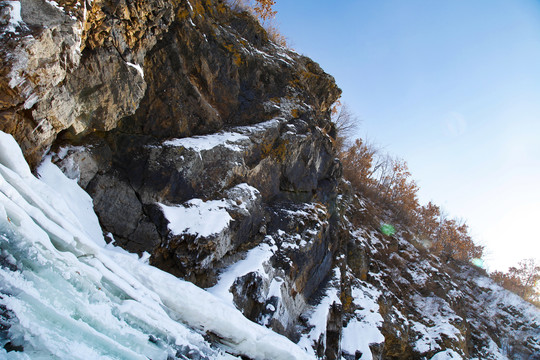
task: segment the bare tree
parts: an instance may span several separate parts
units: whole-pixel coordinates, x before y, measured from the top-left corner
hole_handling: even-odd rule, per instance
[[[357,116],[352,113],[349,107],[346,103],[341,104],[338,100],[332,110],[332,121],[335,125],[337,132],[336,144],[339,151],[343,151],[353,145],[356,134],[358,130],[360,121]]]

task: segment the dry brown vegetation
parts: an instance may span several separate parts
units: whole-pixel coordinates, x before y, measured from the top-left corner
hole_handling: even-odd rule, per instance
[[[354,190],[358,191],[391,212],[394,222],[403,224],[414,230],[416,238],[444,261],[452,259],[460,261],[469,261],[483,256],[483,247],[475,244],[468,231],[468,227],[465,222],[455,219],[450,219],[442,213],[440,208],[431,202],[423,206],[419,203],[417,194],[419,189],[411,174],[405,161],[382,153],[374,146],[361,139],[353,139],[357,129],[358,121],[345,105],[338,104],[333,110],[333,119],[337,132],[335,143],[343,166],[343,174],[345,179],[349,181]]]
[[[275,17],[276,11],[273,10],[273,6],[275,5],[275,1],[271,0],[228,0],[228,3],[231,8],[236,11],[250,11],[258,18],[262,21],[266,21]]]
[[[533,258],[520,261],[516,267],[510,267],[507,272],[496,271],[491,273],[491,277],[498,283],[505,288],[515,293],[524,299],[532,303],[538,307],[540,307],[540,290],[537,288],[540,281],[540,265]]]
[[[276,11],[272,8],[275,4],[275,0],[227,0],[228,3],[231,8],[236,11],[247,11],[257,18],[258,18],[261,24],[265,29],[270,39],[276,43],[283,46],[287,46],[287,38],[281,34],[275,22]]]

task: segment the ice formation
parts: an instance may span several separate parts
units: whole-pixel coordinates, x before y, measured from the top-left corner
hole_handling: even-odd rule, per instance
[[[300,359],[309,357],[301,348],[286,338],[250,321],[224,301],[208,292],[144,263],[135,255],[106,246],[88,195],[72,180],[68,179],[48,160],[39,169],[40,179],[33,176],[17,144],[10,135],[0,132],[0,242],[2,250],[0,257],[0,308],[2,312],[0,338],[0,357],[18,359],[32,358],[36,356],[77,359],[99,358],[104,359],[165,359],[170,356],[179,356],[224,359],[233,358],[241,354],[256,359]],[[206,341],[203,335],[211,333],[221,339],[217,347]],[[7,352],[6,348],[17,350]]]

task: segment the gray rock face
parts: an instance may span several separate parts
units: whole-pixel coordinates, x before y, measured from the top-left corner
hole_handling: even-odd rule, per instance
[[[152,253],[152,263],[174,274],[206,286],[213,284],[219,268],[262,240],[266,234],[273,202],[302,202],[317,199],[332,206],[339,170],[327,132],[332,126],[328,121],[329,108],[340,93],[332,79],[310,60],[268,41],[266,33],[248,14],[234,14],[221,3],[195,2],[123,2],[113,4],[97,0],[88,8],[86,2],[59,2],[59,9],[44,1],[22,3],[24,27],[4,38],[2,44],[12,55],[1,58],[6,66],[3,88],[15,95],[6,97],[3,103],[3,128],[17,136],[29,161],[36,164],[44,150],[53,145],[54,159],[69,176],[77,179],[93,198],[95,209],[105,232],[111,233],[117,243],[131,251]],[[231,202],[228,213],[232,220],[229,226],[218,233],[205,236],[187,233],[174,233],[160,206],[185,206],[186,202],[194,198]],[[257,189],[259,196],[246,207],[237,185],[244,183]],[[291,312],[298,315],[305,301],[291,301]],[[316,287],[324,276],[318,276],[309,287]],[[24,45],[17,42],[26,34],[30,35]],[[295,322],[288,319],[284,328]],[[192,136],[210,133],[200,138]]]
[[[205,202],[197,199],[175,207],[181,209],[184,216],[192,218],[193,222],[188,222],[186,227],[177,232],[175,223],[170,223],[164,234],[165,239],[158,248],[153,251],[152,263],[176,275],[187,279],[204,287],[214,285],[216,272],[221,260],[227,255],[240,248],[247,248],[252,247],[263,238],[260,230],[265,218],[260,194],[256,189],[244,183],[227,190],[223,199]],[[204,230],[206,221],[221,221],[224,217],[228,217],[230,222],[210,233]],[[221,213],[218,219],[212,218],[212,211]],[[199,218],[202,226],[197,227]],[[204,205],[211,205],[210,210]],[[165,223],[171,219],[164,219]]]
[[[152,249],[160,243],[160,236],[157,231],[155,224],[151,222],[145,210],[136,193],[127,181],[121,181],[121,175],[113,171],[104,174],[96,176],[89,184],[87,188],[88,193],[93,197],[95,210],[99,217],[103,227],[113,234],[117,243],[134,252],[141,251],[141,249]],[[117,221],[120,217],[124,221]]]
[[[98,173],[102,174],[110,170],[112,163],[112,152],[109,146],[101,139],[94,138],[91,142],[81,146],[73,146],[66,144],[59,147],[57,153],[54,153],[53,160],[69,178],[77,180],[81,187],[86,188],[90,182]]]
[[[304,122],[299,126],[280,118],[255,125],[237,127],[210,135],[163,141],[141,142],[142,137],[122,134],[115,138],[117,149],[112,169],[101,173],[89,165],[85,172],[97,173],[87,187],[94,200],[94,204],[105,230],[113,234],[119,243],[136,252],[149,251],[152,263],[172,273],[204,286],[212,285],[223,257],[234,255],[235,251],[255,246],[266,234],[273,212],[269,210],[274,202],[311,200],[317,198],[321,192],[320,182],[336,182],[336,174],[340,174],[338,164],[327,151],[331,151],[329,140],[316,128],[310,127]],[[221,233],[206,237],[195,234],[171,234],[167,226],[168,222],[156,205],[180,206],[192,198],[237,201],[241,204],[249,203],[235,185],[245,183],[257,190],[259,200],[246,208],[232,205],[228,210],[233,220],[230,226]],[[330,253],[325,253],[326,258],[318,276],[311,278],[310,287],[315,288],[322,281],[330,263]],[[62,160],[61,164],[83,158],[75,152]],[[302,276],[306,278],[312,269],[306,266]],[[303,173],[295,172],[295,165],[305,169]],[[329,225],[323,238],[329,242]],[[99,149],[98,144],[81,148]],[[331,193],[327,193],[323,201],[331,200]],[[314,256],[313,262],[323,261],[319,256]],[[156,230],[149,232],[150,220]],[[85,162],[93,164],[99,163],[98,159]],[[280,228],[272,225],[274,233]],[[118,214],[128,215],[127,220]],[[320,243],[321,248],[328,247]]]
[[[365,202],[345,187],[338,189],[341,170],[334,147],[335,126],[330,122],[330,107],[341,94],[333,79],[311,60],[271,42],[259,23],[247,13],[234,13],[222,1],[188,0],[92,0],[57,0],[58,7],[45,0],[22,0],[21,23],[13,25],[12,4],[0,0],[0,129],[14,135],[33,167],[48,150],[57,165],[91,194],[103,231],[119,245],[135,253],[149,252],[151,264],[203,287],[226,284],[226,292],[245,316],[297,341],[316,357],[330,359],[358,359],[369,351],[373,357],[388,359],[424,359],[446,348],[468,357],[487,358],[503,347],[514,358],[531,358],[538,352],[537,323],[527,321],[518,315],[523,306],[504,303],[478,273],[463,264],[444,265],[427,255],[406,237],[385,237],[376,230],[382,220],[371,213]],[[349,337],[360,326],[369,326],[376,337],[360,348]],[[233,265],[247,261],[246,269],[227,282],[223,279]],[[478,299],[501,309],[498,317],[483,309]],[[440,331],[439,322],[447,325],[450,335]],[[507,339],[512,332],[519,333],[520,339]],[[434,309],[435,317],[423,310]]]
[[[1,46],[14,48],[11,57],[5,57],[6,68],[17,75],[21,82],[12,88],[6,76],[4,88],[20,95],[8,98],[10,120],[2,125],[18,137],[28,158],[36,164],[43,151],[52,145],[56,163],[90,193],[105,233],[111,233],[117,243],[131,251],[152,253],[152,264],[204,286],[213,285],[220,268],[263,240],[273,216],[273,204],[280,202],[298,203],[320,201],[330,210],[335,199],[335,189],[340,173],[330,138],[329,108],[340,92],[331,78],[309,59],[271,43],[258,23],[248,15],[233,13],[221,3],[195,2],[122,2],[113,4],[97,0],[88,8],[86,2],[59,2],[59,9],[46,2],[22,2],[24,29],[10,33]],[[192,199],[231,202],[227,210],[232,220],[229,226],[215,234],[174,233],[160,206],[185,206]],[[325,249],[323,265],[299,300],[288,299],[287,309],[294,317],[277,323],[284,329],[290,327],[305,304],[305,296],[313,291],[323,279],[330,257]],[[257,200],[248,202],[239,191],[238,184],[247,184],[257,190]],[[308,266],[297,284],[303,290],[309,271]],[[29,45],[16,43],[24,34],[29,34]],[[294,272],[287,284],[292,287],[299,276]],[[42,69],[47,76],[37,76]],[[324,238],[329,241],[327,228]]]
[[[55,91],[70,71],[79,66],[81,55],[80,48],[82,24],[44,1],[22,1],[21,16],[25,23],[16,28],[16,32],[9,32],[7,26],[0,30],[3,34],[0,43],[0,62],[2,66],[0,81],[0,128],[14,135],[24,149],[27,156],[34,165],[40,160],[42,151],[51,144],[59,131],[66,127],[68,120],[60,115],[57,120],[32,117],[31,110],[40,100]],[[2,4],[4,9],[10,5]]]
[[[146,88],[146,84],[141,74],[113,51],[98,50],[89,56],[82,59],[80,66],[71,74],[65,84],[45,96],[36,106],[32,116],[39,121],[46,119],[57,129],[68,129],[72,135],[77,135],[97,131],[108,131],[116,127],[118,120],[134,112],[139,101],[143,96]],[[112,83],[111,79],[116,79]]]
[[[15,135],[31,165],[36,165],[45,151],[53,142],[59,133],[68,129],[72,136],[110,130],[116,127],[118,120],[135,112],[146,89],[146,84],[141,73],[133,65],[140,64],[146,53],[157,41],[172,19],[172,4],[163,2],[139,2],[135,8],[131,2],[121,2],[113,7],[105,1],[92,1],[89,9],[86,1],[58,1],[59,7],[43,0],[35,1],[23,0],[21,4],[21,15],[23,23],[14,30],[4,25],[0,30],[2,37],[0,44],[0,61],[2,68],[0,75],[0,109],[1,129]],[[152,36],[144,34],[152,28]],[[141,16],[146,13],[152,12],[152,16]],[[10,5],[2,3],[2,10]]]

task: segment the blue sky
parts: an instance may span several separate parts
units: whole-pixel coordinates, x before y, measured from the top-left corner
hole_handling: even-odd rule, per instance
[[[535,257],[540,259],[540,1],[524,0],[345,0],[341,1],[299,0],[277,0],[277,24],[296,51],[311,57],[333,76],[343,91],[342,99],[361,120],[359,135],[377,144],[385,150],[406,160],[421,189],[420,197],[423,202],[431,200],[445,208],[452,216],[466,219],[475,238],[487,247],[485,259],[489,269],[505,269],[524,258]]]

